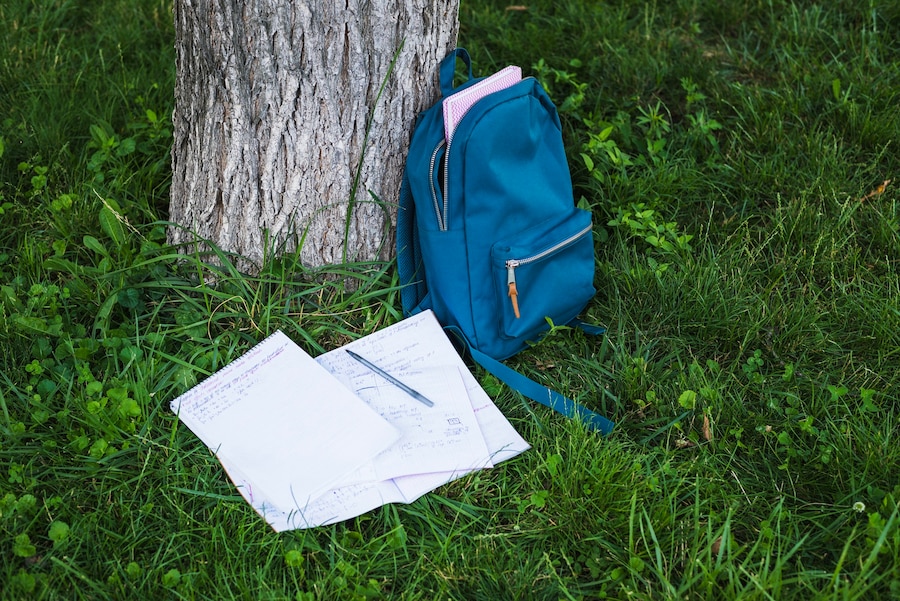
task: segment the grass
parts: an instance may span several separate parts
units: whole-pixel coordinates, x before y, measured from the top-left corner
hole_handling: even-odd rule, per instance
[[[897,412],[900,352],[900,112],[900,11],[894,2],[696,1],[649,3],[540,0],[519,11],[498,0],[463,1],[461,44],[470,49],[480,74],[513,63],[542,79],[560,108],[578,198],[595,212],[599,292],[586,313],[610,332],[599,340],[562,328],[510,363],[617,420],[613,436],[604,439],[509,392],[483,373],[478,377],[533,449],[514,460],[443,487],[410,505],[387,506],[336,526],[274,535],[238,496],[215,460],[166,408],[169,400],[279,327],[314,354],[401,319],[393,263],[356,264],[312,272],[291,256],[272,257],[258,276],[241,275],[226,254],[214,268],[165,245],[173,69],[171,1],[74,3],[64,0],[16,0],[0,5],[0,493],[0,599],[146,598],[203,599],[594,599],[900,599],[900,450]]]

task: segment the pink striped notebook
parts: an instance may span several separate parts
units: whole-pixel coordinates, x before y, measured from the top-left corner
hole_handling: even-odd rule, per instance
[[[443,112],[445,131],[445,138],[449,144],[457,126],[463,117],[474,104],[479,100],[490,94],[510,87],[522,79],[520,66],[508,66],[500,71],[467,88],[448,97],[443,100]]]

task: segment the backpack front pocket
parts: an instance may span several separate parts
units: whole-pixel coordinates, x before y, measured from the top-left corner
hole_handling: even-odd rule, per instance
[[[593,285],[594,261],[591,216],[588,211],[577,210],[562,223],[541,225],[523,232],[514,238],[495,243],[491,250],[492,271],[495,283],[496,301],[500,307],[499,327],[501,335],[510,338],[533,336],[548,329],[547,316],[555,323],[564,324],[575,318],[595,293]]]

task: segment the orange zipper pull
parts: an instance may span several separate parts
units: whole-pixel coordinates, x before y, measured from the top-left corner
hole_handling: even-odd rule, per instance
[[[508,274],[508,295],[512,303],[513,311],[516,318],[520,318],[520,312],[518,304],[518,295],[515,277],[515,269],[519,263],[515,260],[510,260],[506,262]]]

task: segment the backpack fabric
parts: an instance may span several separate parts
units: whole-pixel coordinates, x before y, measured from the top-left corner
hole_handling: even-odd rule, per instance
[[[575,207],[557,110],[541,85],[531,77],[487,94],[469,106],[448,138],[442,101],[417,116],[400,195],[397,228],[397,252],[403,310],[408,316],[431,308],[440,323],[465,341],[474,358],[492,373],[522,393],[568,415],[581,417],[589,426],[608,433],[613,423],[500,363],[539,339],[552,324],[572,323],[594,294],[594,251],[591,214]],[[486,79],[473,77],[469,54],[460,47],[443,60],[440,67],[441,90],[444,100]],[[468,80],[456,88],[452,85],[458,57],[468,68]],[[603,329],[586,327],[597,334]]]

